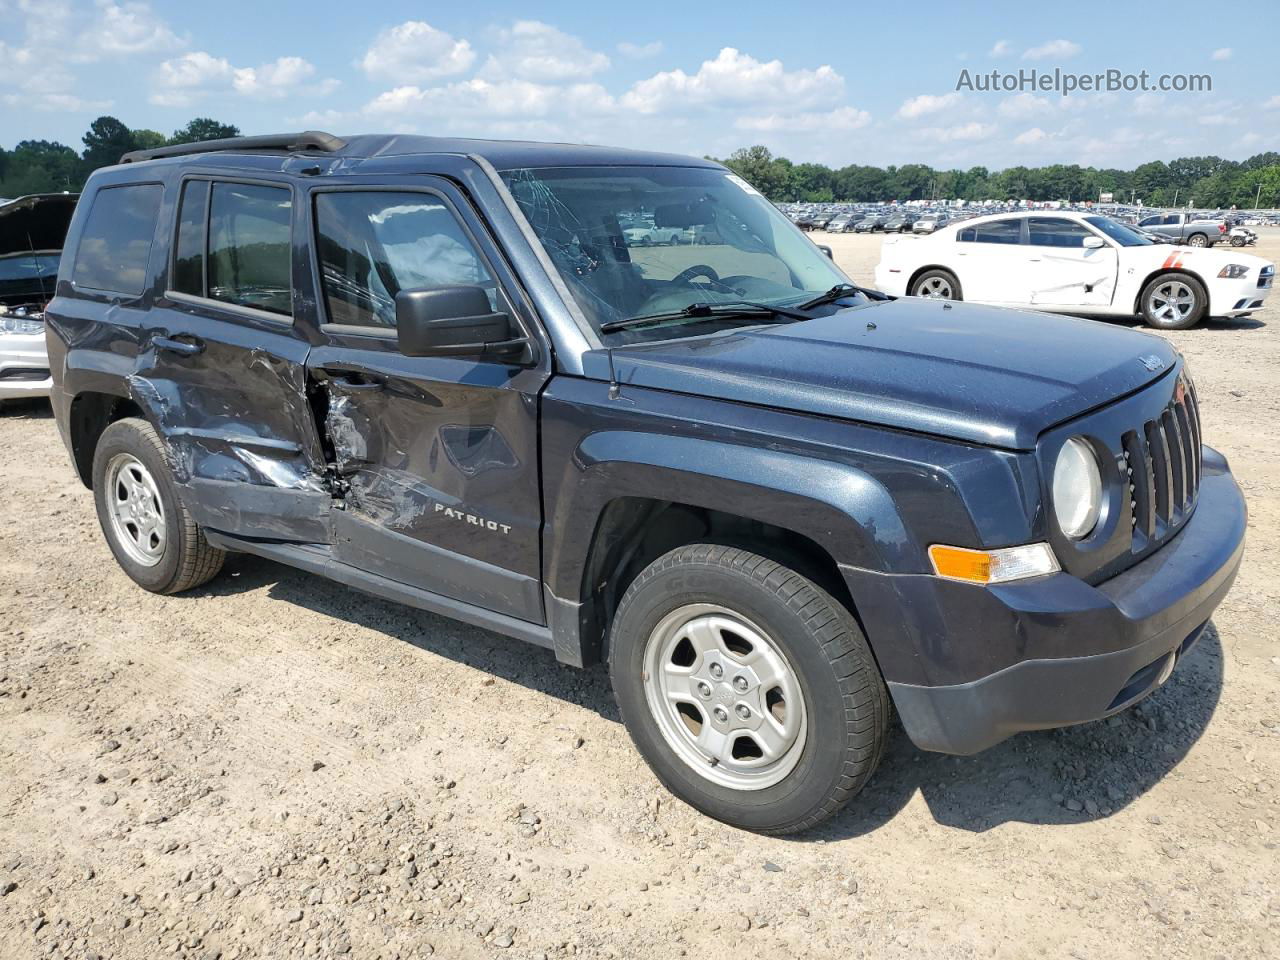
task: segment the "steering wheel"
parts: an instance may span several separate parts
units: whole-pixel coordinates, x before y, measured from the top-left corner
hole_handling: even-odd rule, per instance
[[[720,279],[719,274],[710,265],[696,264],[687,268],[672,278],[670,282],[674,284],[688,284],[694,277],[703,276],[715,283],[719,283]]]

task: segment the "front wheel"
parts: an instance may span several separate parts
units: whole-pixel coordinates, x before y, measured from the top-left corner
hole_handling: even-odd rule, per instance
[[[959,282],[955,275],[944,269],[932,269],[924,272],[914,280],[909,291],[909,295],[918,297],[948,300],[962,300],[963,296]]]
[[[679,548],[657,559],[636,577],[621,601],[611,632],[610,675],[625,725],[642,756],[670,791],[703,813],[740,828],[772,835],[805,830],[832,815],[862,789],[880,760],[888,733],[888,694],[864,637],[848,610],[812,580],[763,556],[727,546],[699,544]]]
[[[1186,274],[1167,274],[1155,278],[1145,286],[1140,296],[1140,307],[1143,318],[1148,325],[1158,329],[1172,330],[1192,327],[1202,319],[1208,308],[1208,296],[1202,284],[1193,277]]]
[[[1230,242],[1233,247],[1241,247],[1245,245],[1245,240],[1241,237],[1232,237]]]
[[[220,571],[226,553],[210,545],[177,494],[162,440],[147,421],[129,417],[112,423],[103,433],[95,450],[92,478],[98,517],[106,539],[120,567],[138,584],[151,592],[173,594],[207,582]]]

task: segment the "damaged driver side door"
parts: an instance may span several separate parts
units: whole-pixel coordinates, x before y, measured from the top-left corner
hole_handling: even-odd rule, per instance
[[[461,193],[444,179],[415,176],[402,185],[314,187],[309,201],[322,335],[308,358],[309,373],[324,409],[323,430],[338,487],[333,516],[334,559],[391,580],[532,623],[545,624],[540,577],[541,504],[538,465],[538,402],[548,374],[548,351],[535,349],[531,358],[404,355],[398,345],[395,298],[399,292],[448,285],[482,288],[493,311],[507,313],[525,336],[536,336],[532,310],[486,229]]]

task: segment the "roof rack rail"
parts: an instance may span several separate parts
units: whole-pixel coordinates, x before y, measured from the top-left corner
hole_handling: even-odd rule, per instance
[[[346,141],[331,134],[320,131],[306,131],[297,133],[275,134],[207,140],[128,152],[122,156],[120,163],[130,163],[162,158],[226,151],[242,152],[264,150],[281,150],[289,152],[334,152],[346,146]]]

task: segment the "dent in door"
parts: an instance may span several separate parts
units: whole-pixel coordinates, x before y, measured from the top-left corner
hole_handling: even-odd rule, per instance
[[[241,361],[231,365],[201,362],[158,350],[151,333],[145,339],[128,383],[135,402],[145,411],[165,442],[173,474],[183,500],[202,526],[242,536],[327,543],[331,501],[300,364],[256,348],[227,352]]]

